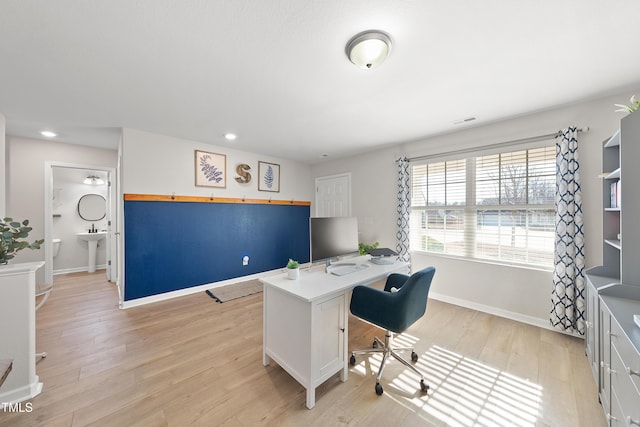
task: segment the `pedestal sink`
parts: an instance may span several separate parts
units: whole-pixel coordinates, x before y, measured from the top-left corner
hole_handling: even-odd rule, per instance
[[[106,232],[96,232],[94,233],[84,232],[82,233],[76,233],[79,239],[87,241],[88,245],[88,272],[92,273],[96,271],[97,245],[99,240],[106,238]]]

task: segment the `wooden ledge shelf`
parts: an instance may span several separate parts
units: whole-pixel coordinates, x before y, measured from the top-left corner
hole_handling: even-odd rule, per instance
[[[306,206],[310,206],[311,202],[307,201],[264,199],[240,198],[213,197],[199,196],[162,195],[141,194],[124,194],[124,201],[142,201],[183,202],[210,203],[244,204],[287,205]]]

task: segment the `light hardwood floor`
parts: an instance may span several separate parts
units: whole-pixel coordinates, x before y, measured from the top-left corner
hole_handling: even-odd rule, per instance
[[[429,301],[426,315],[397,340],[414,343],[421,359],[416,363],[427,374],[431,389],[427,395],[420,394],[416,376],[393,360],[386,368],[382,383],[385,391],[379,398],[373,390],[379,358],[361,356],[343,384],[336,375],[317,389],[315,409],[306,410],[304,389],[277,365],[262,367],[262,293],[219,304],[203,292],[127,310],[117,309],[117,291],[101,272],[56,276],[54,291],[45,305],[37,313],[37,349],[50,355],[37,364],[37,372],[44,384],[43,392],[32,400],[32,413],[0,413],[0,426],[175,426],[198,425],[250,426],[259,425],[326,426],[340,425],[361,426],[459,426],[602,426],[606,424],[580,339],[433,300]],[[369,347],[374,335],[383,336],[381,330],[350,317],[350,349]]]

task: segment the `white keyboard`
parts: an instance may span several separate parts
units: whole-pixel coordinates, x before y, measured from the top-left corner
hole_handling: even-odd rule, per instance
[[[390,265],[395,263],[395,260],[394,260],[389,257],[378,257],[376,258],[371,258],[370,262],[377,265]]]
[[[342,276],[346,275],[369,268],[369,265],[364,263],[359,263],[357,264],[337,264],[330,266],[329,271],[330,273],[338,276]]]

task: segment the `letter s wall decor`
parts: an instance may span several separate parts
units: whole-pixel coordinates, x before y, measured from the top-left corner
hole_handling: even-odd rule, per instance
[[[234,179],[239,183],[244,184],[250,183],[252,178],[251,174],[248,172],[252,169],[249,165],[245,164],[239,164],[236,168],[236,172],[238,176]]]

